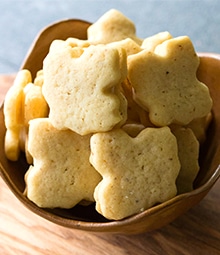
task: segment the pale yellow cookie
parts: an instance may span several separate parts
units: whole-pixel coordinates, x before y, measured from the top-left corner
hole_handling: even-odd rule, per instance
[[[49,117],[56,128],[60,129],[64,129],[68,128],[81,135],[85,135],[90,133],[108,131],[118,124],[122,125],[126,121],[127,113],[125,110],[127,106],[127,102],[120,90],[121,82],[125,77],[126,59],[122,60],[117,49],[103,45],[91,46],[87,48],[83,48],[66,46],[65,41],[59,51],[57,47],[51,50],[45,59],[43,67],[44,75],[44,84],[42,88],[43,94],[49,106],[50,110]],[[125,66],[122,68],[122,62]]]
[[[22,136],[20,140],[21,148],[24,152],[25,150],[26,158],[27,161],[30,165],[32,162],[32,158],[28,151],[27,146],[28,133],[29,125],[29,121],[36,118],[48,117],[49,112],[49,108],[47,103],[45,99],[42,94],[42,89],[40,79],[37,82],[38,85],[32,84],[34,83],[29,83],[24,89],[24,102],[23,121]],[[38,74],[39,79],[42,74],[38,73]]]
[[[120,41],[127,38],[130,38],[140,45],[142,43],[142,39],[138,38],[136,35],[136,29],[134,23],[127,17],[119,11],[114,9],[111,9],[102,16],[94,23],[88,28],[87,33],[88,41],[92,44],[105,44],[116,41]]]
[[[43,85],[44,80],[43,77],[43,70],[39,70],[36,74],[36,76],[33,83],[34,83],[34,85],[42,87]]]
[[[141,48],[147,50],[147,51],[151,51],[153,52],[157,46],[167,40],[172,38],[172,36],[169,32],[165,31],[163,32],[161,32],[154,35],[146,38],[147,39],[144,39],[141,45]]]
[[[210,96],[208,87],[197,79],[196,74],[199,63],[199,58],[196,54],[191,41],[187,36],[180,37],[167,40],[156,47],[154,52],[151,52],[144,50],[137,54],[128,56],[128,77],[134,90],[135,99],[145,110],[149,111],[150,120],[154,125],[161,126],[165,126],[174,123],[184,125],[186,125],[194,119],[204,117],[210,112],[212,105],[212,100]]]
[[[32,83],[30,83],[25,87],[24,92],[24,124],[27,128],[30,120],[37,118],[43,117],[47,117],[49,113],[49,108],[47,103],[42,93],[42,89],[41,86],[37,86]]]
[[[72,47],[77,47],[75,46],[80,47],[86,48],[89,47],[91,45],[89,41],[87,40],[82,40],[77,38],[69,37],[71,38],[67,38],[66,41],[67,44]]]
[[[199,171],[199,143],[196,138],[193,132],[190,128],[185,128],[177,127],[172,131],[175,136],[176,136],[178,147],[178,154],[181,165],[181,168],[176,182],[178,193],[179,194],[191,191],[193,190],[193,183]]]
[[[74,39],[73,37],[74,42],[71,42],[71,38],[68,38],[70,39],[64,40],[57,39],[53,41],[52,42],[49,49],[49,53],[48,55],[50,56],[54,54],[55,55],[56,55],[58,51],[60,54],[64,54],[65,57],[65,55],[67,50],[69,50],[69,54],[70,53],[72,58],[78,58],[82,55],[84,51],[84,47],[80,46],[82,45],[78,46],[78,45]],[[47,59],[47,56],[46,57]],[[44,69],[43,70],[44,72]]]
[[[127,100],[127,119],[126,123],[139,123],[145,126],[146,127],[154,127],[149,118],[149,113],[141,107],[134,101],[133,96],[133,92],[132,87],[128,79],[126,79],[122,84],[122,86],[123,92]]]
[[[90,161],[103,178],[95,189],[94,195],[96,202],[96,210],[105,217],[109,219],[119,220],[142,211],[154,205],[168,200],[176,195],[176,178],[179,172],[180,166],[178,156],[177,143],[175,137],[167,126],[162,128],[146,128],[134,138],[130,137],[126,132],[121,129],[117,129],[109,132],[94,134],[91,138],[91,152]]]
[[[207,135],[207,130],[212,120],[212,114],[211,112],[206,115],[206,116],[201,118],[195,119],[187,125],[194,133],[198,141],[202,144],[205,142]]]
[[[122,48],[126,51],[127,55],[127,56],[138,53],[139,52],[142,50],[140,46],[135,41],[130,38],[125,38],[127,39],[124,39],[120,41],[113,42],[108,44],[109,46],[114,47],[119,49]]]
[[[40,207],[53,208],[57,207],[66,208],[70,208],[74,206],[82,200],[94,201],[93,193],[94,189],[101,179],[101,178],[97,171],[93,168],[89,162],[90,148],[90,135],[86,136],[81,136],[69,130],[58,130],[52,126],[48,118],[39,118],[30,121],[28,147],[29,151],[33,158],[33,166],[30,167],[25,177],[26,187],[25,193],[29,199]]]
[[[6,156],[9,160],[16,161],[20,154],[20,135],[21,129],[23,125],[23,106],[24,96],[23,89],[28,83],[32,81],[31,73],[27,70],[20,70],[17,75],[12,86],[7,93],[5,98],[3,111],[4,111],[5,124],[6,128],[5,143],[4,148]]]
[[[83,48],[87,48],[91,45],[89,41],[87,40],[82,40],[77,38],[71,37],[70,37],[65,40],[57,39],[53,40],[50,46],[50,53],[54,51],[55,53],[58,51],[60,51],[65,48],[74,48],[73,58],[74,57],[79,57],[83,52]],[[78,55],[77,53],[78,50]]]

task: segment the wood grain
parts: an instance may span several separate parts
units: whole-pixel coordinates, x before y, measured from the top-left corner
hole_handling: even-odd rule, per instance
[[[37,255],[56,255],[81,254],[100,255],[115,254],[119,255],[132,254],[147,254],[158,255],[169,254],[212,255],[220,255],[220,179],[214,186],[205,198],[201,202],[175,221],[159,230],[148,233],[133,236],[100,234],[89,233],[62,227],[54,224],[36,215],[31,212],[21,204],[8,188],[1,178],[0,181],[0,254],[9,255],[22,255],[26,254]],[[14,75],[10,76],[0,76],[0,103],[3,99],[5,94],[12,82]]]

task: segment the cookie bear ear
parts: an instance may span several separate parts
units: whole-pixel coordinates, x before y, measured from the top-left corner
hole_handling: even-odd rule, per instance
[[[148,51],[154,52],[154,51],[157,46],[165,41],[170,39],[173,38],[171,34],[169,32],[165,31],[166,32],[161,32],[152,36],[148,37],[144,39],[141,45],[141,48]]]
[[[29,199],[35,203],[40,207],[53,208],[55,207],[70,208],[74,206],[82,200],[90,201],[94,201],[93,194],[95,187],[102,178],[89,162],[90,148],[90,135],[85,136],[81,136],[69,130],[58,130],[52,126],[49,118],[39,118],[30,121],[28,149],[33,158],[33,164],[25,175],[26,189],[25,193]]]
[[[118,124],[122,125],[126,121],[127,115],[127,102],[120,89],[121,83],[127,73],[127,61],[126,54],[120,54],[118,49],[103,45],[91,46],[86,48],[76,47],[72,47],[64,43],[58,47],[54,46],[47,56],[44,61],[43,69],[44,73],[44,84],[42,88],[44,96],[50,107],[50,118],[53,125],[59,129],[68,128],[81,135],[85,135],[90,133],[101,132],[111,130],[114,126]]]
[[[106,44],[111,42],[120,41],[127,38],[130,38],[140,45],[142,43],[142,39],[138,38],[136,35],[136,29],[134,24],[130,19],[123,15],[120,11],[113,9],[111,9],[102,16],[94,23],[88,28],[87,33],[88,41],[92,43],[93,44]]]
[[[126,55],[128,56],[134,54],[135,54],[141,51],[142,49],[135,41],[130,38],[127,38],[119,41],[113,42],[107,44],[108,46],[113,47],[119,49],[121,48],[125,50],[126,51]]]
[[[102,181],[96,186],[94,194],[96,202],[96,210],[108,219],[118,220],[140,212],[154,205],[165,201],[175,196],[177,191],[176,186],[176,180],[180,167],[176,139],[167,126],[162,128],[147,128],[143,130],[134,138],[130,137],[126,132],[121,129],[115,129],[111,131],[103,133],[96,133],[91,138],[91,151],[90,162],[94,167],[103,177]]]
[[[212,101],[207,86],[197,79],[196,74],[199,63],[199,58],[196,54],[191,41],[187,36],[181,36],[183,37],[173,38],[164,42],[156,47],[154,52],[151,52],[144,50],[137,54],[128,56],[128,77],[134,90],[134,96],[137,103],[138,103],[149,112],[150,119],[153,124],[157,126],[165,126],[173,123],[185,125],[192,121],[194,119],[204,117],[210,112],[212,105]]]
[[[34,79],[34,85],[42,87],[44,82],[43,70],[41,68],[38,72],[37,70],[36,77]]]

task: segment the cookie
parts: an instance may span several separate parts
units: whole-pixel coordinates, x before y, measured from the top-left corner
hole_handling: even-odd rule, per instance
[[[30,120],[37,118],[43,117],[47,117],[49,113],[49,108],[47,103],[42,93],[42,89],[41,86],[37,86],[32,83],[30,83],[25,87],[24,92],[24,124],[27,128]]]
[[[101,179],[100,175],[98,173],[89,162],[90,148],[90,135],[84,136],[83,137],[69,130],[58,130],[54,128],[48,118],[39,118],[30,121],[28,147],[28,149],[33,158],[33,162],[25,176],[26,188],[25,194],[26,194],[28,198],[40,207],[49,208],[61,207],[64,208],[71,208],[83,200],[94,201],[93,193],[94,189]]]
[[[138,52],[142,51],[142,49],[135,41],[130,38],[128,38],[118,41],[110,43],[108,43],[109,46],[117,48],[123,48],[126,52],[127,56],[138,53]]]
[[[193,183],[199,171],[199,143],[194,134],[192,130],[189,128],[176,127],[176,128],[172,130],[172,131],[175,136],[177,140],[178,148],[178,154],[181,166],[179,174],[177,178],[176,182],[178,193],[179,194],[191,191],[193,190]]]
[[[5,98],[3,111],[4,113],[5,123],[6,129],[4,149],[7,158],[12,161],[17,161],[19,157],[20,153],[20,134],[23,124],[23,110],[24,98],[24,94],[23,90],[26,85],[32,81],[31,73],[27,70],[20,70],[17,75],[12,86],[7,93]]]
[[[128,56],[128,78],[134,90],[134,98],[139,105],[149,112],[149,116],[152,123],[157,126],[166,126],[174,123],[182,125],[186,125],[194,119],[204,117],[210,112],[212,105],[212,100],[209,93],[208,87],[197,79],[196,74],[199,63],[199,58],[196,54],[191,41],[187,36],[180,37],[167,40],[156,47],[154,52],[150,52],[146,50],[141,51],[140,53]]]
[[[141,48],[147,50],[147,51],[151,51],[154,52],[155,48],[160,44],[169,39],[173,38],[171,34],[167,31],[163,31],[165,32],[161,32],[146,38],[147,39],[144,39],[141,45]]]
[[[198,141],[202,144],[205,142],[207,135],[207,131],[209,127],[212,120],[212,112],[210,112],[204,117],[195,119],[188,124],[187,127],[191,129],[194,133]]]
[[[94,167],[102,176],[102,181],[96,186],[94,194],[96,205],[96,210],[104,216],[109,219],[119,220],[140,212],[154,205],[165,201],[175,196],[177,191],[175,182],[180,168],[176,139],[167,126],[162,128],[147,128],[142,131],[134,138],[130,137],[124,130],[118,129],[103,133],[96,133],[91,138],[91,152],[90,161]]]
[[[126,106],[127,102],[120,90],[121,83],[124,78],[124,68],[122,68],[122,62],[126,67],[126,59],[121,60],[118,50],[103,45],[91,46],[87,48],[72,47],[63,45],[58,52],[57,47],[49,53],[45,59],[43,67],[44,73],[44,84],[42,88],[43,94],[50,108],[50,112],[49,117],[56,128],[60,129],[64,129],[68,128],[81,135],[84,135],[96,132],[101,132],[111,130],[115,125],[125,123],[127,116]]]
[[[88,28],[87,33],[88,41],[92,44],[106,44],[112,42],[119,41],[123,40],[127,38],[130,38],[140,45],[142,43],[142,39],[141,39],[136,36],[136,29],[134,23],[127,17],[119,11],[114,9],[112,9],[108,11],[95,22]]]

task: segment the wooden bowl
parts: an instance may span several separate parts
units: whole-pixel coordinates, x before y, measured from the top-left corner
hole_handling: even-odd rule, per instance
[[[48,220],[60,225],[70,228],[96,232],[133,234],[150,231],[161,227],[169,223],[185,212],[200,201],[209,191],[220,176],[220,107],[220,56],[216,54],[200,54],[201,61],[198,72],[198,78],[202,81],[207,84],[214,102],[213,107],[213,120],[208,131],[207,141],[201,149],[200,165],[201,169],[195,181],[193,191],[179,195],[164,203],[155,206],[138,214],[119,221],[109,221],[102,217],[95,211],[94,204],[85,208],[78,205],[71,209],[43,209],[38,207],[24,196],[23,193],[25,187],[24,176],[28,166],[23,156],[16,162],[11,162],[6,159],[4,152],[4,143],[5,129],[3,111],[3,105],[0,111],[0,172],[3,179],[18,199],[28,208],[33,212]],[[48,27],[41,32],[33,44],[21,68],[25,68],[29,69],[34,77],[37,70],[41,69],[43,60],[47,53],[50,43],[55,39],[65,39],[68,37],[76,37],[82,39],[86,39],[86,31],[90,23],[79,20],[63,20]]]

